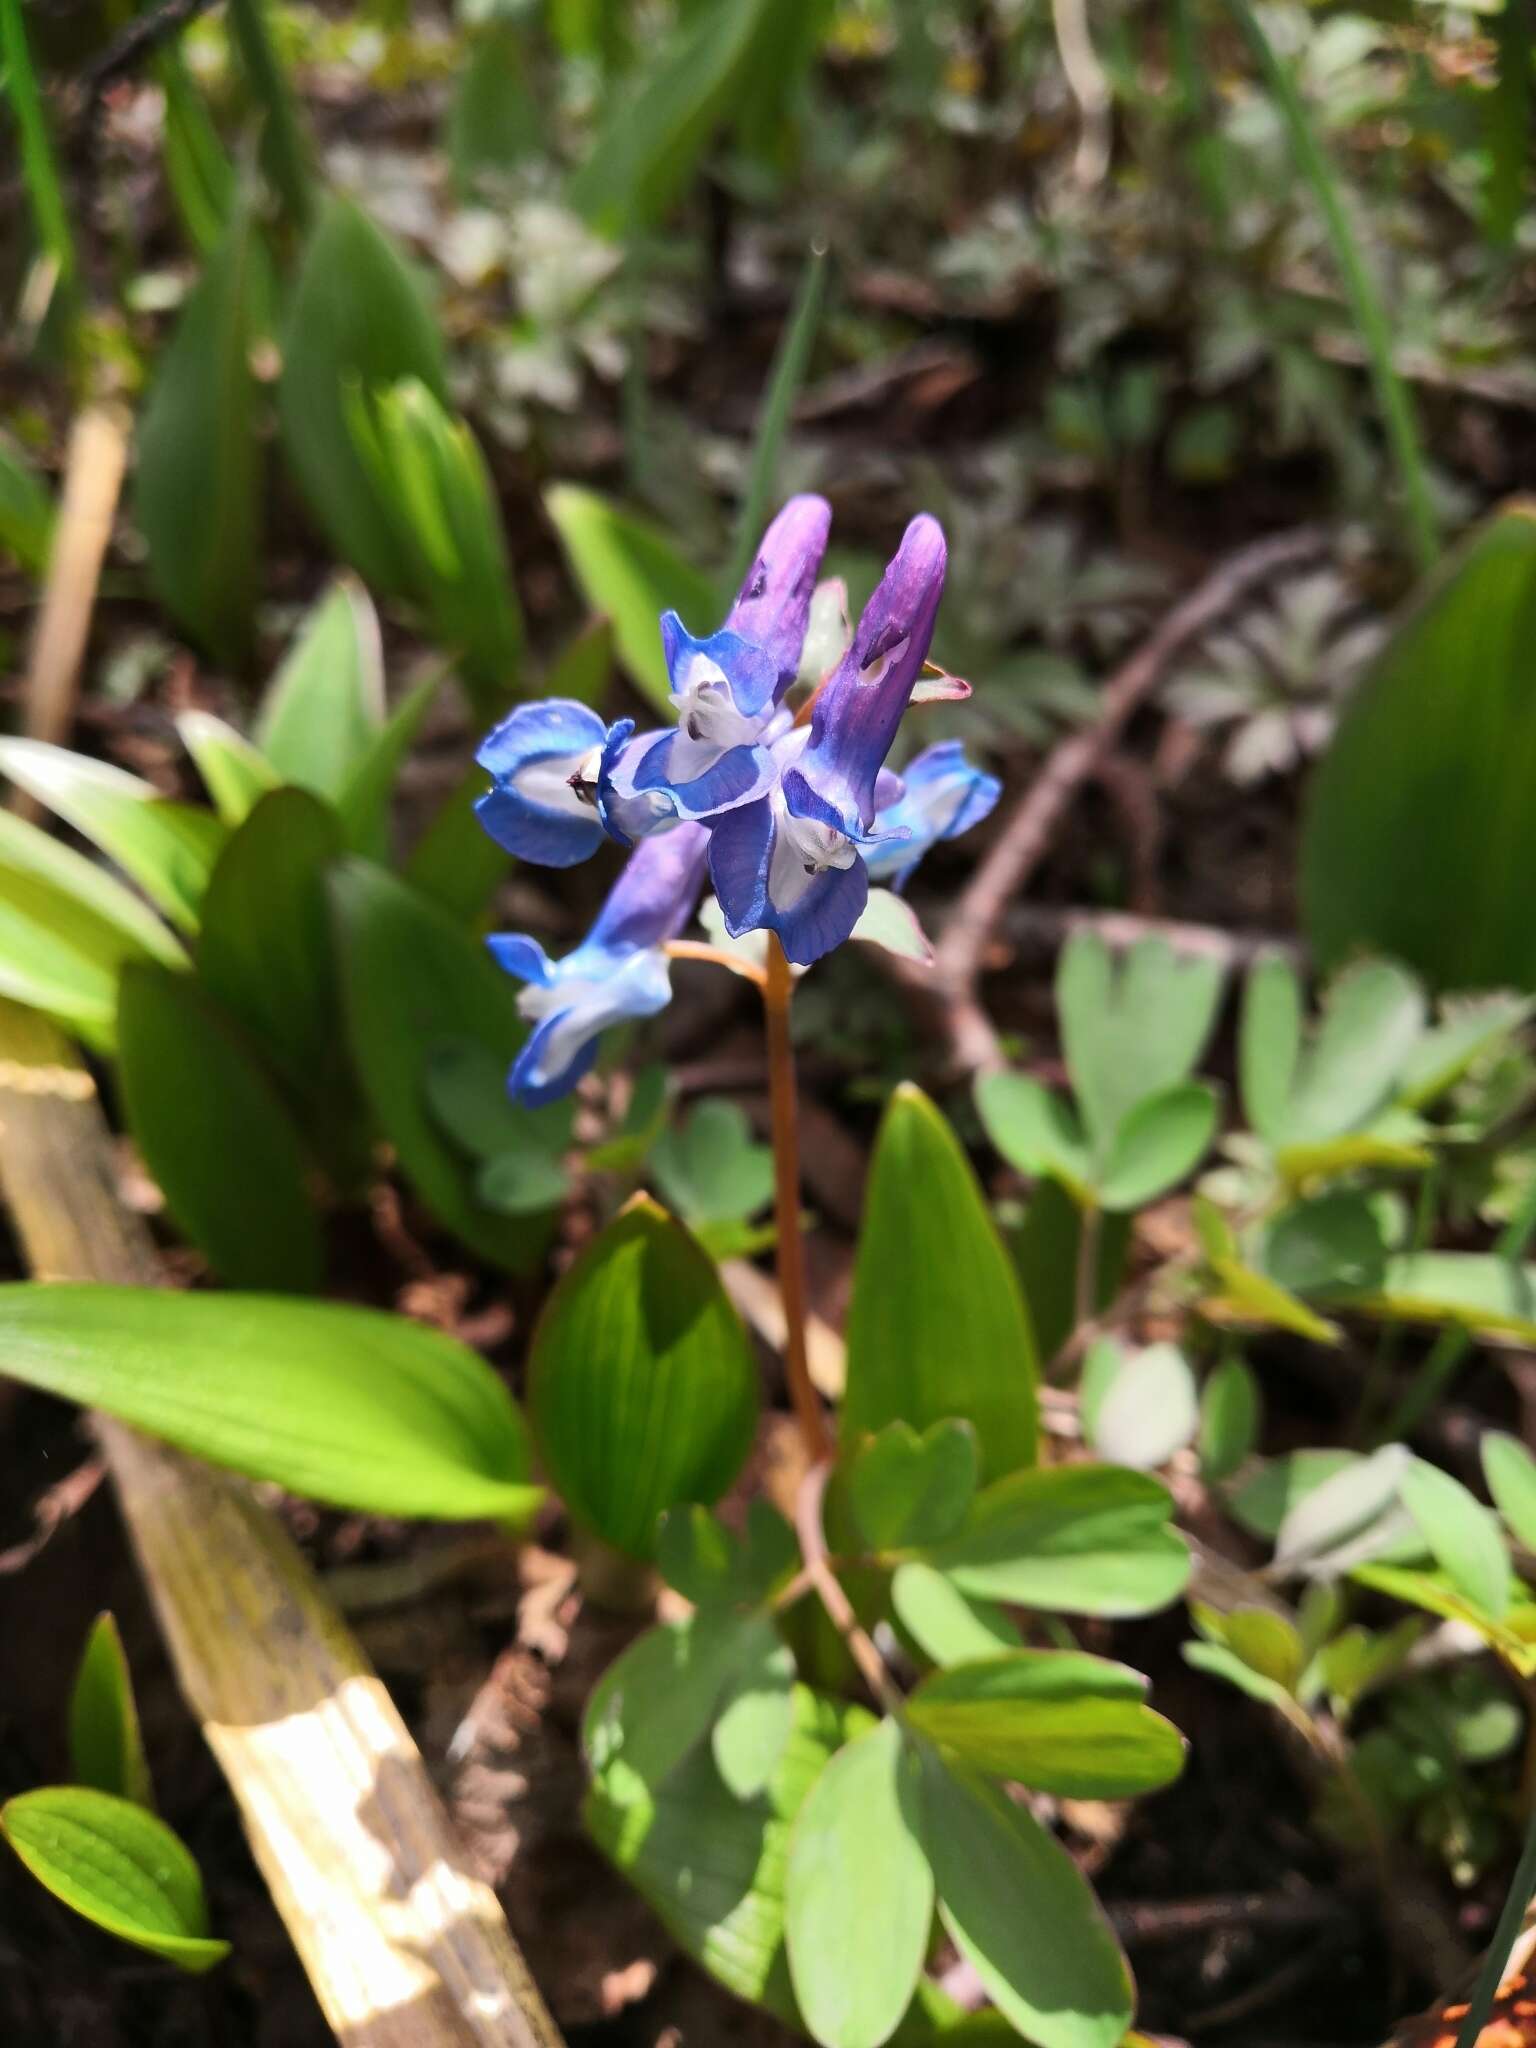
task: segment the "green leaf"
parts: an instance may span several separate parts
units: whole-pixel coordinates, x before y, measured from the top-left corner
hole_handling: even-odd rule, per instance
[[[1019,1629],[1001,1606],[960,1592],[950,1579],[926,1563],[913,1561],[899,1565],[891,1580],[891,1599],[898,1621],[925,1656],[942,1666],[994,1655],[999,1649],[1012,1650],[1019,1645]]]
[[[1512,1575],[1507,1549],[1496,1517],[1450,1474],[1416,1457],[1408,1464],[1400,1483],[1400,1497],[1416,1523],[1437,1564],[1468,1600],[1496,1620],[1502,1619],[1510,1603]]]
[[[282,778],[260,750],[235,729],[211,713],[193,709],[177,715],[176,730],[192,756],[222,822],[232,829],[240,825],[263,794],[279,786]]]
[[[115,1041],[118,978],[126,961],[148,959],[174,962],[184,959],[180,946],[144,903],[98,865],[7,810],[0,810],[0,994],[47,1011],[106,1051]]]
[[[1252,1129],[1273,1148],[1281,1142],[1301,1051],[1303,1000],[1300,978],[1286,959],[1270,953],[1256,961],[1245,982],[1239,1029],[1239,1077],[1244,1112]]]
[[[505,1070],[525,1036],[510,980],[499,973],[479,943],[434,904],[377,866],[354,858],[331,871],[330,887],[339,945],[344,1009],[353,1060],[376,1122],[394,1147],[404,1172],[430,1210],[471,1249],[500,1266],[523,1271],[541,1255],[548,1236],[542,1225],[495,1213],[478,1200],[471,1165],[440,1127],[428,1100],[428,1065],[443,1042],[468,1038],[483,1044]]]
[[[651,1150],[651,1164],[662,1194],[690,1226],[752,1218],[770,1202],[773,1195],[773,1156],[769,1147],[753,1142],[747,1114],[735,1103],[714,1098],[697,1104],[683,1127],[664,1130]]]
[[[256,721],[256,742],[281,779],[332,801],[338,801],[374,745],[384,721],[383,659],[379,623],[369,596],[354,577],[340,575],[306,617],[262,699]]]
[[[1410,1457],[1404,1446],[1390,1443],[1365,1459],[1354,1458],[1300,1496],[1288,1510],[1276,1537],[1276,1568],[1328,1575],[1394,1547],[1402,1534],[1406,1518],[1400,1508],[1400,1487]]]
[[[1183,1352],[1173,1343],[1159,1343],[1129,1354],[1122,1363],[1099,1403],[1090,1429],[1094,1450],[1110,1462],[1145,1470],[1156,1468],[1193,1440],[1199,1425],[1198,1397],[1193,1373]]]
[[[755,1800],[738,1801],[721,1780],[708,1745],[700,1743],[658,1788],[619,1761],[598,1772],[583,1809],[587,1825],[602,1850],[639,1890],[680,1946],[733,1994],[763,2007],[796,2028],[802,2025],[790,1981],[783,1936],[785,1870],[790,1827],[806,1795],[835,1752],[870,1723],[862,1710],[834,1704],[796,1686],[792,1730],[769,1785]]]
[[[1067,940],[1057,969],[1056,996],[1065,1058],[1095,1152],[1106,1158],[1123,1121],[1140,1103],[1185,1081],[1202,1054],[1213,1025],[1222,982],[1221,967],[1212,961],[1178,956],[1162,939],[1141,940],[1116,964],[1101,938],[1081,931]]]
[[[323,1280],[324,1248],[308,1187],[310,1160],[296,1122],[229,1016],[192,977],[149,963],[131,963],[122,975],[117,1026],[120,1088],[128,1127],[176,1222],[224,1279],[234,1286],[314,1292]]]
[[[911,905],[893,890],[876,887],[870,889],[865,907],[849,936],[860,943],[873,945],[894,956],[927,967],[933,963],[934,951]]]
[[[460,925],[481,927],[489,909],[492,897],[511,867],[511,857],[486,833],[474,811],[474,800],[489,787],[485,772],[473,763],[442,803],[405,859],[402,872],[414,888],[449,912]]]
[[[1023,1219],[1011,1243],[1023,1290],[1039,1359],[1054,1360],[1076,1329],[1076,1279],[1084,1226],[1084,1212],[1057,1177],[1038,1180],[1030,1195]],[[1095,1309],[1105,1308],[1121,1289],[1133,1218],[1099,1211],[1096,1226],[1097,1243],[1092,1293]]]
[[[758,1411],[758,1375],[745,1332],[710,1260],[667,1213],[642,1196],[626,1207],[557,1283],[539,1320],[531,1348],[528,1398],[541,1456],[570,1513],[614,1548],[636,1558],[654,1558],[661,1512],[687,1502],[713,1503],[730,1485],[751,1447]]]
[[[400,772],[444,680],[447,672],[439,667],[420,678],[401,698],[352,771],[336,802],[350,849],[385,863],[390,857],[390,812]]]
[[[1306,1651],[1299,1630],[1285,1615],[1257,1606],[1239,1606],[1220,1616],[1205,1616],[1200,1622],[1203,1631],[1225,1645],[1247,1668],[1280,1687],[1288,1695],[1294,1694],[1306,1662]]]
[[[976,1489],[979,1464],[975,1430],[966,1422],[952,1418],[933,1424],[922,1436],[899,1419],[859,1447],[848,1476],[852,1511],[865,1540],[874,1551],[919,1547],[937,1542],[954,1531],[963,1520]]]
[[[922,1836],[936,1880],[941,1920],[998,2008],[1026,2038],[1044,2048],[1116,2048],[1130,2021],[1133,1992],[1127,1965],[1091,1889],[1065,1851],[1028,1812],[972,1770],[951,1763],[924,1744],[921,1751]]]
[[[404,596],[414,595],[413,570],[369,467],[353,443],[346,396],[415,377],[440,401],[447,402],[441,335],[419,280],[389,237],[352,201],[333,197],[327,201],[305,245],[283,338],[283,371],[278,394],[279,419],[285,455],[329,541],[374,589]]]
[[[1251,1534],[1274,1542],[1291,1511],[1309,1494],[1336,1473],[1362,1462],[1358,1454],[1344,1449],[1331,1447],[1295,1451],[1263,1462],[1254,1474],[1232,1493],[1228,1505],[1235,1520]]]
[[[974,1426],[986,1479],[1031,1463],[1036,1455],[1037,1409],[1034,1346],[1015,1270],[993,1223],[974,1174],[950,1126],[920,1089],[906,1083],[896,1089],[882,1121],[869,1177],[847,1329],[847,1384],[839,1425],[847,1445],[899,1418],[918,1431],[957,1415]]]
[[[1215,1090],[1201,1083],[1182,1083],[1143,1099],[1123,1118],[1112,1141],[1097,1193],[1103,1206],[1112,1210],[1134,1210],[1168,1192],[1196,1170],[1209,1148],[1216,1129],[1218,1106]]]
[[[656,1564],[667,1582],[697,1606],[732,1605],[761,1606],[801,1562],[797,1541],[783,1517],[761,1498],[749,1504],[744,1540],[730,1535],[715,1514],[696,1502],[665,1512],[657,1544]]]
[[[1069,1103],[1028,1076],[1011,1073],[984,1074],[976,1083],[975,1100],[986,1133],[1000,1154],[1020,1172],[1032,1177],[1053,1175],[1081,1199],[1085,1200],[1093,1181],[1092,1163],[1085,1140]]]
[[[156,593],[175,618],[219,660],[238,665],[249,651],[259,563],[264,438],[258,430],[258,388],[250,362],[270,291],[264,255],[248,205],[236,202],[224,235],[184,306],[152,381],[138,437],[134,508],[147,545],[149,577]]]
[[[762,1649],[764,1629],[772,1645],[778,1640],[765,1617],[712,1606],[678,1622],[658,1625],[637,1638],[603,1673],[583,1713],[583,1745],[592,1768],[601,1775],[619,1763],[654,1791],[703,1741],[716,1717],[722,1695],[746,1662]]]
[[[1286,1109],[1280,1151],[1283,1164],[1288,1148],[1317,1145],[1363,1126],[1391,1100],[1399,1074],[1425,1027],[1424,993],[1411,975],[1388,961],[1371,961],[1352,966],[1334,980],[1325,994],[1322,1016],[1310,1043],[1303,1051]]]
[[[1504,1331],[1530,1342],[1536,1340],[1536,1267],[1490,1253],[1423,1252],[1390,1256],[1377,1288],[1348,1297],[1350,1307],[1394,1319],[1459,1324],[1471,1331]]]
[[[570,1145],[574,1105],[567,1099],[533,1111],[514,1103],[507,1089],[507,1065],[482,1041],[455,1037],[432,1047],[426,1067],[426,1092],[430,1108],[444,1131],[467,1153],[486,1162],[498,1161],[509,1153],[531,1152],[545,1158],[563,1153]]]
[[[1482,1435],[1480,1450],[1485,1481],[1502,1518],[1517,1542],[1527,1551],[1536,1551],[1536,1458],[1520,1440],[1503,1432],[1489,1431]]]
[[[1174,1504],[1165,1487],[1146,1475],[1107,1465],[1082,1464],[1018,1472],[998,1481],[980,1495],[963,1529],[932,1550],[928,1561],[950,1576],[962,1591],[1048,1611],[1123,1616],[1151,1612],[1174,1599],[1188,1580],[1191,1557],[1181,1537],[1169,1524]]]
[[[112,858],[171,920],[188,932],[196,930],[201,900],[212,866],[228,834],[213,814],[161,798],[152,784],[119,768],[42,741],[8,737],[0,740],[0,771]]]
[[[1301,887],[1306,936],[1325,966],[1364,948],[1402,959],[1438,988],[1536,988],[1536,936],[1520,882],[1536,856],[1536,816],[1527,800],[1536,716],[1527,656],[1536,630],[1536,513],[1516,500],[1474,531],[1403,620],[1346,706],[1333,741],[1312,783],[1301,848]]]
[[[40,579],[46,570],[52,544],[56,515],[53,499],[21,450],[7,437],[0,434],[0,548],[9,553],[26,573]]]
[[[927,1857],[913,1830],[918,1769],[897,1722],[889,1718],[842,1749],[815,1781],[796,1819],[790,1840],[785,1883],[785,1936],[794,1988],[807,2025],[824,2048],[881,2048],[899,2026],[921,1975],[933,1914],[934,1884]]]
[[[327,870],[344,852],[336,813],[300,788],[284,788],[265,795],[230,839],[215,866],[205,897],[196,954],[199,977],[214,999],[245,1028],[298,1101],[327,1100],[345,1089],[346,1079],[326,881]]]
[[[906,1704],[907,1723],[952,1756],[978,1770],[1063,1797],[1116,1799],[1135,1796],[1170,1783],[1183,1768],[1184,1742],[1175,1727],[1144,1704],[1146,1680],[1128,1667],[1078,1652],[1017,1649],[1008,1654],[952,1665],[923,1679]]]
[[[570,1186],[563,1160],[546,1152],[531,1150],[505,1154],[482,1164],[474,1181],[477,1198],[486,1207],[506,1216],[531,1216],[546,1213],[562,1205]]]
[[[765,1615],[752,1617],[721,1697],[711,1735],[712,1754],[723,1783],[740,1800],[755,1798],[770,1782],[792,1731],[795,1658]]]
[[[229,1942],[208,1937],[202,1882],[194,1859],[179,1838],[160,1820],[132,1801],[84,1787],[49,1787],[17,1795],[0,1808],[0,1829],[26,1867],[51,1894],[96,1926],[193,1974],[208,1970],[229,1954]]]
[[[0,1285],[0,1344],[6,1373],[28,1385],[105,1412],[211,1462],[334,1505],[380,1515],[522,1521],[537,1503],[524,1424],[508,1392],[483,1359],[447,1336],[399,1315],[268,1295],[173,1292],[98,1284]]]
[[[1293,1702],[1286,1688],[1274,1680],[1255,1671],[1225,1645],[1201,1641],[1189,1641],[1180,1646],[1182,1657],[1190,1667],[1220,1679],[1256,1701],[1282,1712],[1293,1710]]]
[[[1510,1040],[1536,1011],[1536,999],[1496,993],[1490,995],[1447,999],[1439,1021],[1422,1034],[1399,1074],[1398,1100],[1409,1109],[1420,1110],[1436,1102],[1478,1061]]]
[[[1536,1604],[1522,1596],[1501,1619],[1467,1597],[1448,1575],[1379,1562],[1357,1565],[1350,1574],[1356,1583],[1441,1617],[1468,1624],[1522,1678],[1536,1677]]]
[[[74,1780],[152,1809],[155,1799],[127,1662],[116,1621],[110,1612],[102,1612],[92,1626],[76,1676],[70,1702],[70,1756]]]
[[[1234,1353],[1224,1358],[1207,1379],[1201,1393],[1198,1444],[1202,1475],[1208,1483],[1217,1484],[1230,1477],[1256,1447],[1260,1415],[1260,1398],[1257,1382],[1249,1366]]]
[[[1379,1211],[1366,1192],[1356,1189],[1335,1189],[1284,1208],[1266,1227],[1260,1257],[1266,1274],[1290,1292],[1334,1298],[1343,1293],[1378,1287],[1386,1271],[1387,1253]]]
[[[713,631],[718,607],[711,581],[680,559],[660,531],[592,492],[569,485],[557,485],[545,492],[545,507],[564,548],[581,592],[590,608],[611,624],[619,658],[640,690],[665,717],[674,715],[659,626],[661,612],[674,608],[692,632]]]
[[[617,240],[657,225],[686,181],[714,131],[748,89],[756,66],[773,60],[759,33],[774,18],[768,0],[719,0],[717,5],[694,9],[663,44],[636,83],[609,112],[591,150],[572,181],[569,194],[571,206]]]

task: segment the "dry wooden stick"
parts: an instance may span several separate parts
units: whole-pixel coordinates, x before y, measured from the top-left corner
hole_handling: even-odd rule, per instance
[[[952,1062],[965,1072],[992,1070],[1004,1064],[995,1033],[975,995],[985,954],[1010,904],[1039,865],[1073,796],[1116,742],[1132,716],[1160,682],[1174,660],[1254,590],[1326,552],[1330,538],[1325,528],[1307,526],[1261,540],[1229,557],[1176,606],[1104,686],[1095,722],[1057,745],[954,906],[937,947],[932,979],[942,1003],[942,1024]]]
[[[238,1800],[253,1851],[330,2024],[347,2048],[560,2048],[560,2040],[491,1890],[473,1875],[411,1738],[386,1691],[285,1534],[242,1482],[97,1417],[96,1430],[184,1693]],[[110,1135],[88,1074],[56,1029],[37,1014],[0,1001],[0,1181],[36,1276],[156,1285],[159,1275],[146,1226],[122,1207],[114,1188]]]

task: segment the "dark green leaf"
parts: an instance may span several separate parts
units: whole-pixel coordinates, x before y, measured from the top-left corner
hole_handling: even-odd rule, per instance
[[[566,484],[548,490],[544,504],[570,561],[576,580],[589,607],[611,624],[619,657],[640,689],[665,716],[673,716],[668,675],[660,638],[659,621],[662,611],[676,608],[688,629],[698,634],[713,630],[719,606],[711,582],[676,555],[667,539],[650,524],[622,511],[595,493]]]
[[[20,449],[6,436],[0,436],[0,548],[10,554],[25,572],[40,579],[47,567],[55,523],[55,509],[51,496]]]
[[[1133,1991],[1127,1966],[1093,1893],[1067,1854],[1024,1807],[964,1766],[948,1763],[926,1745],[922,1746],[921,1832],[937,1884],[941,1919],[997,2006],[1026,2038],[1044,2048],[1116,2048],[1130,2021]]]
[[[441,336],[417,276],[382,230],[350,199],[328,199],[306,243],[283,339],[284,364],[278,399],[284,451],[327,538],[375,590],[414,595],[414,573],[370,470],[355,446],[347,415],[348,391],[365,393],[409,377],[419,379],[438,400],[447,400]]]
[[[0,770],[114,860],[161,910],[186,931],[196,931],[201,899],[216,858],[228,834],[212,813],[161,798],[151,783],[111,765],[41,741],[11,738],[0,740]]]
[[[483,1163],[475,1177],[476,1197],[488,1208],[507,1216],[534,1216],[561,1206],[568,1191],[568,1178],[564,1164],[559,1157],[537,1149],[505,1154]]]
[[[687,1502],[713,1503],[729,1486],[750,1449],[758,1410],[758,1374],[744,1331],[711,1263],[681,1226],[655,1204],[637,1197],[560,1280],[545,1307],[533,1339],[529,1372],[530,1409],[544,1462],[570,1513],[616,1549],[638,1558],[653,1558],[662,1511]]]
[[[127,1661],[116,1622],[111,1612],[102,1612],[92,1626],[76,1676],[70,1702],[70,1752],[73,1777],[80,1783],[151,1808],[155,1802]]]
[[[336,802],[375,744],[384,720],[383,659],[378,620],[367,593],[354,577],[340,576],[309,613],[263,697],[256,722],[256,743],[282,779]]]
[[[193,1974],[208,1970],[230,1953],[227,1941],[209,1938],[202,1883],[197,1865],[178,1837],[161,1821],[134,1802],[84,1787],[48,1787],[16,1796],[0,1808],[0,1829],[25,1866],[54,1896],[96,1926]]]
[[[118,1018],[119,1077],[127,1125],[179,1226],[231,1285],[310,1292],[322,1282],[325,1252],[308,1186],[311,1164],[298,1126],[234,1022],[192,977],[149,963],[132,963],[122,973]]]
[[[979,1465],[975,1431],[969,1424],[951,1417],[932,1426],[921,1436],[905,1422],[895,1420],[857,1450],[848,1480],[852,1510],[864,1539],[874,1551],[926,1546],[941,1540],[960,1526],[976,1490]]]
[[[1032,1336],[1014,1268],[992,1222],[976,1178],[949,1125],[920,1089],[905,1083],[895,1091],[882,1122],[870,1173],[848,1323],[847,1388],[840,1419],[843,1442],[848,1445],[898,1419],[919,1430],[957,1415],[974,1426],[985,1478],[1031,1463],[1036,1455],[1036,1364]]]
[[[1038,1357],[1043,1361],[1054,1359],[1077,1327],[1076,1278],[1084,1220],[1083,1212],[1058,1179],[1047,1177],[1036,1184],[1013,1245]],[[1094,1308],[1105,1308],[1120,1290],[1133,1218],[1100,1211],[1098,1218]]]
[[[147,545],[149,576],[157,594],[181,625],[222,661],[238,664],[248,653],[259,562],[263,438],[257,428],[258,388],[250,363],[270,288],[249,207],[237,202],[224,235],[185,305],[155,374],[138,435],[135,511]]]
[[[887,1719],[843,1748],[814,1782],[793,1826],[785,1878],[785,1935],[795,1991],[812,2036],[826,2048],[879,2048],[895,2032],[911,2000],[927,1952],[935,1888],[927,1857],[913,1830],[917,1766],[896,1721]]]
[[[962,1591],[1046,1610],[1121,1616],[1150,1612],[1174,1599],[1188,1580],[1191,1557],[1180,1535],[1169,1526],[1173,1504],[1167,1489],[1149,1476],[1113,1466],[1081,1464],[1018,1472],[995,1483],[980,1495],[964,1528],[932,1551],[929,1561],[950,1576]]]
[[[349,860],[333,871],[330,885],[339,941],[344,1006],[353,1059],[376,1121],[398,1153],[402,1169],[438,1219],[481,1256],[514,1270],[523,1270],[541,1254],[547,1236],[541,1225],[495,1214],[477,1198],[471,1164],[441,1128],[428,1099],[428,1064],[444,1042],[469,1038],[483,1044],[505,1069],[525,1036],[511,982],[495,968],[480,944],[439,908],[397,879],[363,860]]]
[[[100,1285],[16,1283],[0,1287],[0,1338],[5,1372],[26,1384],[110,1414],[210,1461],[338,1506],[384,1515],[522,1521],[537,1503],[523,1419],[500,1381],[480,1357],[447,1336],[399,1315],[267,1295],[192,1293]]]
[[[350,849],[373,859],[387,861],[390,851],[390,811],[402,767],[446,674],[439,668],[422,677],[397,704],[356,765],[338,796],[337,807]]]
[[[1329,1296],[1378,1286],[1386,1269],[1387,1255],[1379,1213],[1369,1197],[1360,1190],[1336,1189],[1293,1204],[1274,1218],[1265,1232],[1261,1256],[1264,1269],[1278,1284],[1297,1294]]]
[[[1325,966],[1365,949],[1402,959],[1439,988],[1536,987],[1536,935],[1522,881],[1536,863],[1536,812],[1527,800],[1536,730],[1536,699],[1529,686],[1529,650],[1536,636],[1536,515],[1517,501],[1475,531],[1409,612],[1348,704],[1312,787],[1302,843],[1301,885],[1307,937]]]
[[[1232,1475],[1256,1447],[1260,1412],[1258,1384],[1249,1366],[1233,1353],[1222,1360],[1207,1379],[1201,1393],[1198,1444],[1202,1474],[1208,1483],[1219,1483]]]
[[[1171,1782],[1183,1768],[1184,1744],[1176,1728],[1144,1704],[1145,1680],[1127,1667],[1077,1652],[1023,1650],[954,1665],[924,1678],[906,1705],[907,1723],[960,1761],[987,1773],[1065,1797],[1114,1799],[1135,1796]]]

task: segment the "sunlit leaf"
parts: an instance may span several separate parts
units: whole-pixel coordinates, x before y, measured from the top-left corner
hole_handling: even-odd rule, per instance
[[[92,1626],[75,1680],[70,1703],[70,1753],[73,1778],[79,1783],[153,1808],[153,1791],[128,1666],[117,1624],[111,1612],[102,1612]]]
[[[1503,1432],[1487,1431],[1481,1439],[1481,1456],[1484,1475],[1491,1495],[1508,1528],[1524,1549],[1536,1552],[1536,1458],[1520,1440]]]
[[[1512,1575],[1509,1558],[1497,1519],[1453,1476],[1419,1458],[1411,1460],[1400,1482],[1400,1497],[1421,1532],[1435,1561],[1466,1598],[1496,1621],[1502,1618],[1510,1602]]]
[[[901,1564],[891,1578],[891,1596],[897,1619],[924,1655],[941,1666],[997,1654],[1019,1646],[1019,1627],[999,1604],[962,1593],[947,1576],[927,1563],[913,1561]]]
[[[979,1462],[974,1429],[952,1417],[933,1425],[921,1436],[903,1421],[893,1422],[859,1448],[848,1474],[849,1500],[864,1540],[875,1550],[908,1548],[939,1542],[961,1524],[976,1489]]]
[[[261,752],[239,732],[211,713],[194,709],[181,713],[176,720],[177,731],[195,762],[221,820],[232,828],[239,826],[263,794],[279,786],[283,778]]]
[[[333,801],[338,800],[374,744],[384,719],[383,659],[378,620],[366,590],[351,576],[340,576],[308,614],[263,696],[256,723],[256,743],[282,779]]]

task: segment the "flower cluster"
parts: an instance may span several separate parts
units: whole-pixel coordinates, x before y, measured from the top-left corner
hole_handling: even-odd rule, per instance
[[[677,725],[639,735],[630,719],[608,724],[585,704],[559,698],[517,707],[487,738],[476,757],[493,782],[475,807],[484,829],[514,856],[550,866],[575,865],[610,838],[634,851],[586,939],[568,958],[552,963],[534,939],[512,934],[489,941],[498,963],[526,983],[519,1007],[535,1025],[509,1079],[515,1098],[536,1105],[567,1092],[592,1063],[600,1030],[621,1019],[655,1014],[670,998],[666,944],[689,924],[708,872],[729,934],[774,931],[790,960],[806,966],[850,937],[866,904],[871,878],[900,888],[928,847],[975,824],[997,800],[997,781],[966,762],[958,743],[940,743],[919,754],[899,777],[883,765],[928,655],[945,574],[945,538],[927,514],[913,519],[864,612],[845,654],[800,718],[784,701],[797,675],[831,517],[825,499],[796,496],[775,517],[724,626],[697,640],[671,611],[660,620]]]

